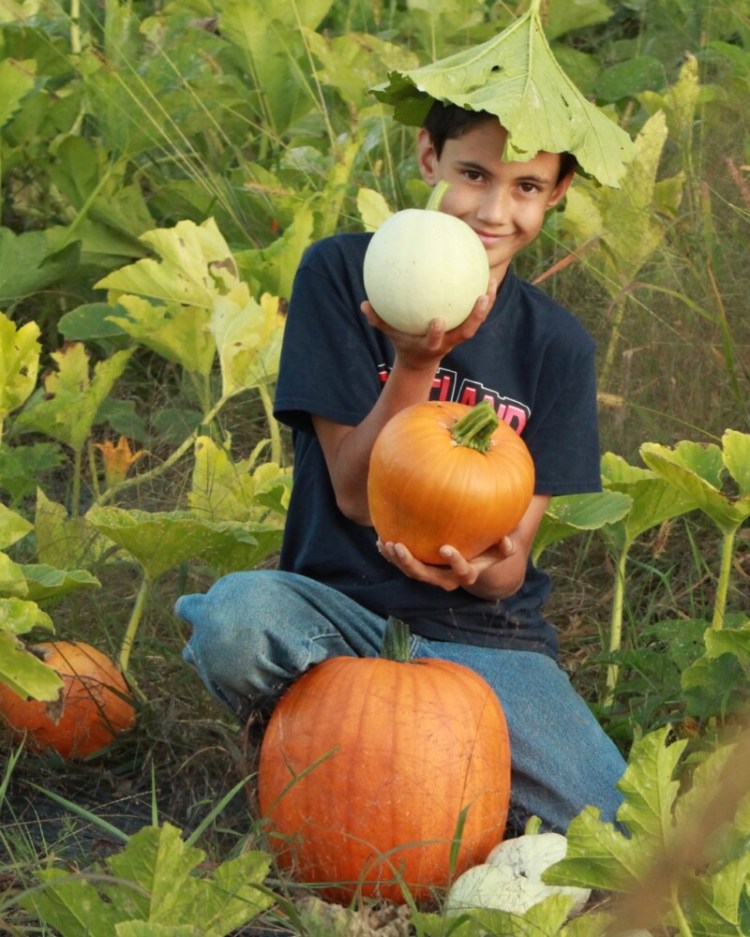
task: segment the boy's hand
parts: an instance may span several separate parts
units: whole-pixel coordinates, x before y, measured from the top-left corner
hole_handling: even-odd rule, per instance
[[[471,560],[467,560],[460,552],[448,544],[440,548],[446,565],[433,565],[424,563],[413,556],[404,544],[378,541],[378,549],[380,554],[409,577],[441,588],[447,591],[453,591],[458,588],[465,588],[470,591],[485,571],[514,555],[516,550],[513,540],[507,536],[498,543]],[[503,598],[505,595],[493,595],[486,598]]]
[[[370,325],[386,334],[393,344],[399,362],[402,366],[418,369],[441,359],[454,347],[472,337],[486,318],[495,301],[498,285],[496,280],[490,280],[487,293],[479,297],[466,320],[451,330],[446,330],[443,320],[439,317],[432,320],[425,335],[414,335],[396,330],[381,319],[369,301],[363,302],[361,308]]]

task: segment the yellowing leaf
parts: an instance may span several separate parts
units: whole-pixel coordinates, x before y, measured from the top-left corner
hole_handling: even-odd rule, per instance
[[[100,280],[95,286],[123,293],[131,293],[168,302],[176,302],[206,308],[211,308],[215,296],[227,292],[237,280],[237,267],[231,252],[213,219],[209,219],[199,226],[191,221],[180,221],[172,229],[155,229],[142,235],[141,239],[160,259],[146,258],[112,273]]]
[[[99,408],[124,370],[134,349],[116,352],[109,359],[98,362],[94,368],[92,377],[89,373],[89,355],[82,343],[68,343],[59,352],[54,352],[51,356],[57,367],[47,371],[44,377],[44,394],[36,396],[18,418],[19,424],[35,429],[67,444],[76,451],[81,450],[90,433]]]
[[[582,169],[605,185],[618,186],[633,152],[632,142],[627,133],[585,98],[561,68],[547,42],[538,13],[539,2],[532,2],[530,9],[497,36],[477,46],[414,70],[390,72],[388,83],[372,90],[379,99],[394,106],[396,119],[408,124],[421,124],[433,100],[452,103],[469,110],[495,114],[508,132],[505,159],[526,161],[540,151],[569,152],[575,155]]]
[[[568,192],[564,214],[564,224],[580,243],[598,239],[598,245],[586,253],[587,266],[596,273],[609,293],[615,296],[636,278],[638,273],[662,242],[666,231],[665,224],[657,209],[675,211],[680,202],[683,182],[682,174],[656,183],[663,149],[667,139],[667,128],[664,113],[658,112],[646,121],[635,142],[635,154],[617,191],[594,187],[586,180],[580,180]]]
[[[4,314],[0,312],[0,442],[2,438],[2,424],[5,416],[22,405],[32,392],[36,383],[40,351],[39,335],[40,331],[36,323],[30,321],[17,330],[13,322]]]
[[[192,489],[188,496],[189,505],[196,513],[213,521],[233,520],[238,522],[265,519],[269,510],[257,499],[271,487],[288,485],[290,478],[289,470],[281,469],[276,463],[258,463],[258,459],[265,446],[265,441],[257,446],[249,458],[232,463],[228,449],[218,446],[210,437],[202,436],[196,440]]]
[[[279,311],[279,299],[264,293],[259,303],[250,296],[246,283],[239,283],[228,295],[215,298],[210,325],[210,329],[215,339],[221,367],[223,390],[223,397],[229,397],[273,379],[277,376],[284,320]]]
[[[361,218],[364,224],[365,230],[376,231],[384,221],[393,214],[384,197],[377,191],[367,188],[359,188],[357,195],[357,207]]]
[[[134,339],[167,360],[179,364],[192,374],[209,376],[215,356],[215,344],[208,329],[210,311],[202,306],[175,303],[155,304],[140,296],[132,295],[119,296],[117,307],[107,319],[115,323]]]

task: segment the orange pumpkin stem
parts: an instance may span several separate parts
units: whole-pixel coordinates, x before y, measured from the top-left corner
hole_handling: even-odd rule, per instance
[[[485,400],[475,406],[452,427],[451,434],[452,438],[456,444],[484,452],[489,450],[492,435],[500,422],[490,401]]]

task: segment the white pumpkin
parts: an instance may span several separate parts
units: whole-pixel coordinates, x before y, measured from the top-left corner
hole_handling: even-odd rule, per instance
[[[453,884],[447,896],[446,914],[455,914],[474,908],[498,910],[520,915],[544,899],[553,895],[566,895],[572,899],[569,914],[575,914],[582,910],[591,894],[589,889],[572,886],[547,885],[541,880],[545,871],[566,856],[567,840],[563,835],[551,832],[519,836],[518,838],[503,841],[490,852],[485,863],[465,871]]]
[[[479,237],[468,224],[456,217],[429,209],[404,209],[389,217],[377,230],[369,243],[364,260],[364,284],[368,299],[379,316],[392,327],[410,334],[425,334],[433,318],[443,318],[447,329],[455,328],[467,318],[478,298],[487,291],[490,271],[487,253]]]

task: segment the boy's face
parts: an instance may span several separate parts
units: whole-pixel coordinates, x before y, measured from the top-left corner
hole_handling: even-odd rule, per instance
[[[428,133],[424,128],[420,133],[418,145],[419,166],[423,177],[431,186],[443,179],[450,184],[439,209],[460,218],[470,225],[486,247],[492,275],[501,282],[514,256],[537,236],[542,226],[546,211],[560,201],[570,185],[572,174],[559,181],[560,155],[542,152],[527,162],[508,162],[501,159],[507,134],[497,120],[491,118],[473,127],[459,138],[448,138],[439,157]]]

